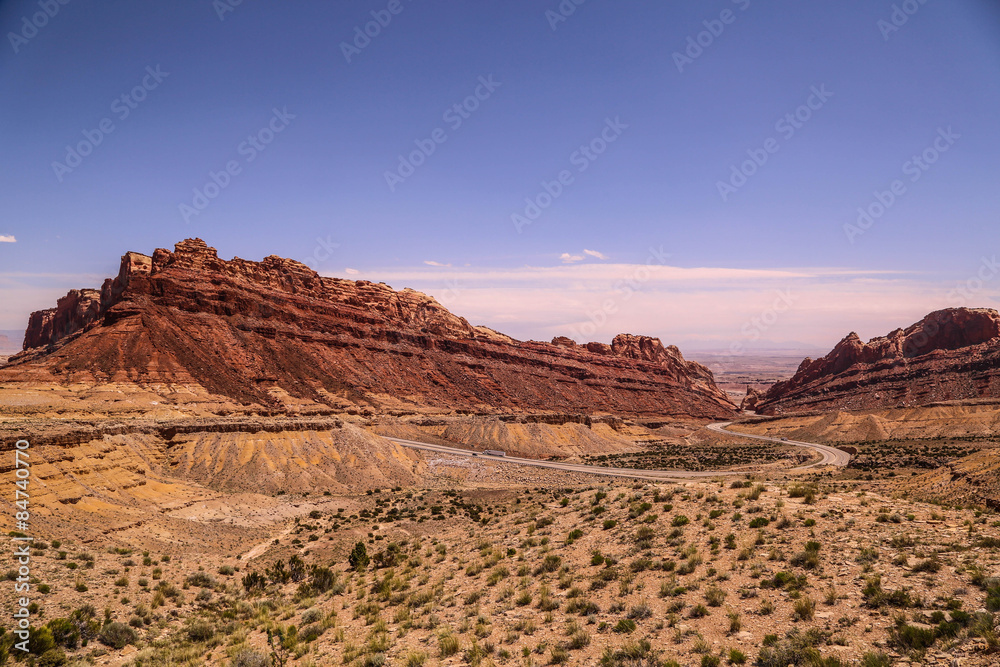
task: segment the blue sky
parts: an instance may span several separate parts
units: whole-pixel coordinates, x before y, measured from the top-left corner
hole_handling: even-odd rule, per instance
[[[301,260],[328,275],[379,280],[432,293],[461,315],[523,338],[573,337],[608,341],[618,330],[649,334],[694,348],[791,341],[827,346],[852,329],[870,338],[946,305],[997,306],[1000,122],[1000,10],[985,0],[770,2],[751,0],[674,3],[588,0],[543,1],[388,0],[273,4],[203,0],[181,2],[14,0],[0,6],[0,329],[15,329],[69,288],[100,285],[126,250],[150,251],[198,235],[223,255],[259,259],[272,253]],[[859,221],[859,208],[879,215]]]

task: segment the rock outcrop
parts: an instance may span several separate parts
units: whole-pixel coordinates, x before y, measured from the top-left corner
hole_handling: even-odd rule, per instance
[[[838,343],[830,353],[821,359],[804,359],[792,379],[774,384],[757,402],[756,411],[762,414],[777,414],[807,410],[860,409],[918,405],[947,400],[1000,397],[1000,314],[991,309],[952,308],[931,313],[919,322],[905,329],[899,329],[865,343],[853,332]]]
[[[150,256],[127,252],[117,278],[107,280],[100,290],[73,290],[53,308],[32,314],[25,336],[25,350],[0,371],[0,382],[37,381],[195,384],[237,402],[281,410],[298,401],[338,408],[424,406],[473,410],[528,410],[726,418],[735,410],[705,366],[685,360],[675,346],[664,347],[658,339],[622,334],[611,343],[581,346],[566,338],[548,343],[521,342],[487,328],[473,326],[426,295],[409,289],[396,291],[384,284],[323,277],[300,263],[271,255],[258,263],[237,258],[225,261],[199,238],[178,243],[173,252],[159,248]]]
[[[740,410],[747,411],[756,411],[758,405],[763,398],[764,394],[755,388],[748,385],[746,390],[746,394],[740,404]]]

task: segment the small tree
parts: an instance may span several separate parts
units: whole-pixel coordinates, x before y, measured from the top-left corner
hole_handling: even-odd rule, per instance
[[[349,556],[348,561],[352,568],[358,571],[362,571],[366,569],[370,561],[364,542],[357,542]]]

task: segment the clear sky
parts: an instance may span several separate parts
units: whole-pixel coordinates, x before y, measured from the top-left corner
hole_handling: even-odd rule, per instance
[[[654,335],[688,348],[798,342],[827,347],[851,330],[874,337],[946,305],[998,306],[1000,270],[993,259],[1000,249],[1000,9],[986,0],[907,0],[631,2],[604,0],[409,0],[265,2],[112,0],[3,0],[0,11],[0,329],[22,329],[30,311],[50,306],[70,287],[98,286],[126,250],[149,252],[198,235],[228,258],[280,255],[306,262],[323,273],[427,291],[470,320],[525,338],[547,339],[557,334],[607,342],[619,330]]]

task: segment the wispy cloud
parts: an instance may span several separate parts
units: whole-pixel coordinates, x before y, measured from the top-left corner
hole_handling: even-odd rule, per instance
[[[577,255],[572,255],[569,253],[562,253],[560,256],[560,260],[564,263],[568,264],[578,262],[584,260],[583,256]]]
[[[602,260],[606,260],[609,258],[602,253],[594,250],[584,249],[583,252],[587,255]]]
[[[350,268],[345,268],[345,273],[346,273],[350,275],[356,275],[360,274],[360,271],[356,269]]]
[[[17,243],[15,236],[11,235],[0,235],[0,243]]]
[[[431,260],[424,260],[424,264],[429,266],[447,268],[453,266],[450,264],[446,264]]]
[[[871,271],[834,267],[810,267],[750,269],[723,267],[681,267],[653,264],[572,262],[549,266],[529,266],[493,269],[473,267],[420,267],[364,271],[370,279],[384,281],[398,289],[410,287],[447,301],[448,309],[476,324],[483,324],[522,339],[545,339],[578,331],[593,332],[592,339],[608,342],[616,333],[627,332],[658,336],[664,341],[689,347],[726,348],[734,341],[745,341],[744,326],[770,308],[779,292],[791,294],[794,304],[766,333],[765,340],[779,342],[792,341],[828,347],[852,330],[869,339],[916,321],[929,312],[947,306],[947,287],[932,277],[912,272]],[[981,305],[996,307],[999,290],[982,296]]]

